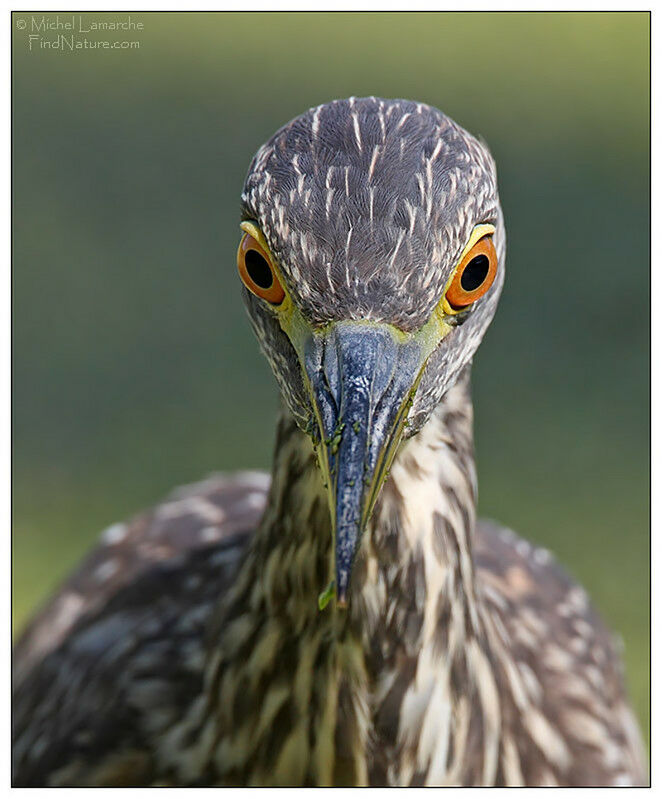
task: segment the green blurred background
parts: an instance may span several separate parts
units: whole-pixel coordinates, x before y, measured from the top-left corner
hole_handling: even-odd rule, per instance
[[[550,548],[589,591],[609,624],[623,636],[630,691],[647,737],[649,706],[649,17],[647,13],[130,13],[145,29],[86,38],[140,41],[139,49],[61,51],[28,45],[32,15],[13,14],[14,167],[13,372],[13,575],[15,631],[68,572],[105,526],[159,500],[170,488],[217,470],[270,466],[277,401],[274,381],[253,340],[239,297],[234,258],[238,237],[238,197],[250,157],[275,129],[310,106],[351,94],[410,98],[434,104],[489,143],[497,161],[509,239],[507,281],[497,318],[476,358],[474,384],[481,511]],[[82,14],[83,28],[95,21],[127,20],[127,13]]]

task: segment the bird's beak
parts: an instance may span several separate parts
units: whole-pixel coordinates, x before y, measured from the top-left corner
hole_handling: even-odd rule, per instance
[[[402,437],[404,425],[429,349],[423,337],[405,334],[390,325],[358,322],[341,322],[315,333],[306,341],[304,352],[304,364],[321,434],[318,452],[328,491],[335,543],[335,596],[340,607],[346,605],[353,560],[360,540]]]

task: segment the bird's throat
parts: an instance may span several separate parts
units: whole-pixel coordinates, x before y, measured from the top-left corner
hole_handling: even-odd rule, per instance
[[[359,784],[388,782],[389,761],[401,747],[406,724],[416,724],[416,707],[425,708],[425,695],[434,690],[435,674],[463,648],[466,630],[480,624],[474,590],[471,545],[475,514],[475,480],[471,429],[472,419],[467,372],[449,392],[421,432],[401,446],[365,534],[356,560],[347,611],[332,603],[320,611],[317,598],[332,577],[334,564],[331,525],[326,494],[310,441],[287,416],[280,421],[268,507],[231,594],[223,601],[218,650],[221,654],[209,676],[215,701],[215,762],[221,781],[242,783],[249,769],[253,780],[267,784]],[[368,758],[369,741],[380,740],[381,756]],[[242,762],[233,759],[241,742]]]

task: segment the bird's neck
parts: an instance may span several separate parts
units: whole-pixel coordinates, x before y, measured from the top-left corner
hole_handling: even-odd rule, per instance
[[[468,367],[446,395],[422,430],[402,446],[393,465],[355,567],[358,579],[353,591],[350,615],[362,650],[370,692],[372,723],[370,737],[380,741],[372,753],[370,778],[373,784],[462,784],[467,740],[481,748],[484,741],[478,720],[481,700],[475,693],[476,671],[487,665],[484,652],[484,609],[477,594],[472,547],[475,526],[477,485],[473,452],[473,414],[470,393],[470,375]]]
[[[265,515],[230,596],[223,604],[216,661],[209,674],[219,727],[233,732],[222,744],[227,752],[217,757],[227,779],[241,781],[249,765],[256,781],[295,784],[388,782],[389,757],[398,750],[401,758],[408,727],[417,728],[443,682],[445,694],[435,698],[442,713],[424,746],[438,745],[438,725],[450,725],[450,685],[462,677],[451,670],[466,667],[464,648],[481,623],[475,591],[471,544],[475,519],[475,480],[468,368],[420,432],[401,446],[365,534],[354,566],[348,610],[338,609],[333,602],[320,612],[317,599],[332,577],[334,556],[327,497],[310,441],[287,416],[280,422],[271,490]],[[253,751],[251,763],[229,765],[242,735],[252,743],[241,752]],[[410,771],[413,779],[417,766],[415,757],[409,765],[399,764],[400,774]],[[377,738],[380,754],[366,755]],[[257,752],[271,753],[262,763]]]
[[[430,596],[443,595],[456,604],[468,604],[468,624],[478,621],[471,618],[475,602],[472,550],[477,487],[473,450],[473,414],[470,393],[470,373],[467,367],[420,431],[401,445],[360,545],[352,573],[349,611],[338,611],[340,619],[348,616],[348,626],[370,639],[384,629],[384,614],[399,627],[414,629],[412,614],[419,615],[422,607],[428,605]],[[256,564],[269,565],[263,576],[262,590],[273,612],[292,616],[293,622],[310,615],[319,622],[318,598],[333,576],[334,553],[327,496],[310,439],[285,415],[280,421],[270,496],[253,551]]]

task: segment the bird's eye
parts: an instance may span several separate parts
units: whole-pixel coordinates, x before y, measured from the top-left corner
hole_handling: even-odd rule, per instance
[[[245,233],[241,240],[238,250],[237,259],[239,274],[244,284],[254,295],[274,305],[278,305],[283,301],[285,293],[272,265],[269,255],[258,241],[248,233]]]
[[[461,310],[472,304],[489,290],[496,276],[497,266],[497,257],[491,234],[479,240],[463,257],[446,292],[446,299],[451,308],[456,311]]]

